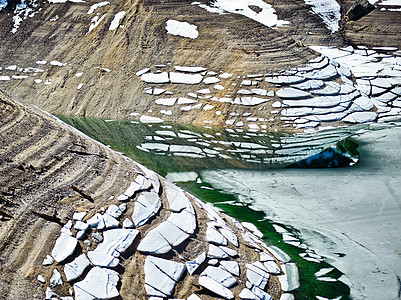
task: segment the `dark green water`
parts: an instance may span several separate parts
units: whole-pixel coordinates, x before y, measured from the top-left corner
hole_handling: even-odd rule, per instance
[[[193,171],[198,173],[204,169],[223,168],[239,168],[256,169],[279,168],[285,167],[298,160],[317,153],[329,146],[335,145],[341,140],[349,136],[353,129],[322,134],[319,138],[314,138],[281,134],[228,131],[224,129],[215,129],[178,126],[174,124],[157,124],[149,125],[132,123],[128,121],[116,121],[108,122],[101,119],[73,117],[59,117],[64,121],[91,137],[116,150],[122,152],[140,163],[164,176],[173,172],[184,172]],[[251,206],[240,202],[232,195],[213,189],[205,182],[197,183],[193,181],[177,184],[203,201],[210,202],[223,209],[226,213],[242,222],[254,223],[265,236],[264,240],[270,245],[277,246],[289,255],[299,268],[300,278],[300,287],[292,293],[298,299],[315,299],[319,296],[331,299],[339,297],[343,299],[349,299],[350,289],[340,281],[317,281],[315,273],[321,269],[331,267],[328,263],[307,261],[300,256],[305,250],[283,242],[281,234],[277,233],[272,224],[265,216],[264,212],[253,210]],[[326,275],[333,278],[339,278],[342,274],[335,269]],[[180,151],[174,152],[172,146],[177,144],[181,146]],[[142,146],[157,145],[156,149],[147,149]],[[290,232],[296,235],[296,229],[284,227]],[[167,151],[163,148],[161,144],[170,146]],[[187,146],[192,148],[181,148]]]

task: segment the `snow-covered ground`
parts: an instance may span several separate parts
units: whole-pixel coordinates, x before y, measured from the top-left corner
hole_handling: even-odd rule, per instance
[[[278,20],[275,9],[269,4],[261,0],[217,0],[213,2],[210,7],[204,4],[200,4],[199,2],[192,2],[193,5],[197,5],[202,8],[206,9],[208,12],[221,14],[226,12],[230,13],[239,14],[251,19],[264,25],[270,27],[276,27],[285,25],[290,23],[288,21]],[[251,9],[250,6],[258,7],[260,11],[258,12]]]
[[[8,3],[7,0],[0,0],[0,11],[5,7],[6,7]]]
[[[356,138],[361,144],[359,151],[361,155],[360,163],[351,168],[314,170],[290,169],[262,171],[242,170],[209,170],[202,173],[202,180],[227,193],[234,194],[241,200],[251,202],[255,209],[264,211],[269,219],[275,222],[292,226],[299,231],[301,241],[321,255],[326,257],[326,261],[345,274],[339,279],[350,286],[352,299],[399,299],[401,268],[401,242],[399,231],[401,224],[401,176],[398,168],[401,163],[401,153],[399,149],[401,137],[401,123],[371,124],[368,130],[362,132]]]
[[[329,30],[333,33],[339,31],[339,22],[341,18],[341,8],[339,4],[334,0],[305,0],[305,3],[311,6],[312,11],[320,17],[326,25]]]

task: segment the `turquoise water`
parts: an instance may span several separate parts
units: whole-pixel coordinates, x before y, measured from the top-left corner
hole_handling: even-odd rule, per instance
[[[211,202],[225,211],[230,215],[242,222],[250,222],[256,225],[263,234],[267,243],[278,247],[287,253],[298,266],[300,275],[300,287],[292,293],[299,299],[318,299],[317,296],[331,299],[339,297],[349,300],[350,290],[347,285],[338,280],[343,274],[331,266],[323,259],[317,259],[312,257],[319,257],[300,240],[296,229],[281,224],[277,224],[268,219],[265,212],[256,210],[252,206],[252,201],[241,201],[235,194],[225,193],[220,190],[213,189],[207,182],[202,182],[200,172],[204,170],[235,168],[250,170],[280,169],[320,152],[325,149],[332,147],[340,152],[344,152],[344,139],[360,128],[351,128],[338,130],[317,135],[295,135],[261,132],[248,132],[240,130],[228,130],[220,128],[205,128],[187,127],[170,124],[157,124],[149,125],[134,123],[127,121],[107,121],[93,118],[61,117],[63,121],[67,122],[91,137],[118,151],[122,152],[140,163],[164,176],[168,176],[191,171],[195,176],[188,178],[186,182],[176,182],[183,188],[204,201]],[[297,246],[284,242],[283,235],[276,231],[277,225],[293,238],[293,243]],[[323,269],[331,270],[323,276],[331,278],[327,281],[317,280],[315,273]],[[309,251],[308,260],[300,256]],[[353,151],[356,145],[351,143]]]

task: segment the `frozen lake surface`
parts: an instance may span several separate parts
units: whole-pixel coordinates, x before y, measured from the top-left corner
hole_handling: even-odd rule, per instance
[[[359,144],[360,161],[356,166],[337,169],[285,169],[264,171],[232,169],[206,170],[201,173],[202,180],[209,183],[215,188],[234,195],[241,201],[252,202],[254,209],[264,211],[271,221],[291,226],[298,230],[300,239],[318,254],[326,257],[326,261],[345,274],[339,279],[351,287],[351,296],[355,299],[400,299],[401,257],[401,238],[400,234],[401,222],[401,123],[374,123],[354,137]]]

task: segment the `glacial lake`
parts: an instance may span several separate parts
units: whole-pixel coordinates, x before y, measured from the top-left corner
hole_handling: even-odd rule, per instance
[[[399,169],[401,165],[401,122],[396,121],[329,129],[295,135],[235,129],[187,127],[171,124],[143,124],[126,120],[120,121],[73,117],[59,117],[64,121],[93,138],[128,156],[177,184],[203,201],[211,202],[240,221],[253,223],[264,235],[264,240],[287,253],[299,268],[300,287],[293,292],[296,299],[400,299],[401,260],[401,173]],[[302,167],[312,162],[325,160],[327,153],[335,153],[330,162],[310,168],[294,168],[294,162],[303,161]],[[350,166],[336,168],[326,168],[344,165]]]

